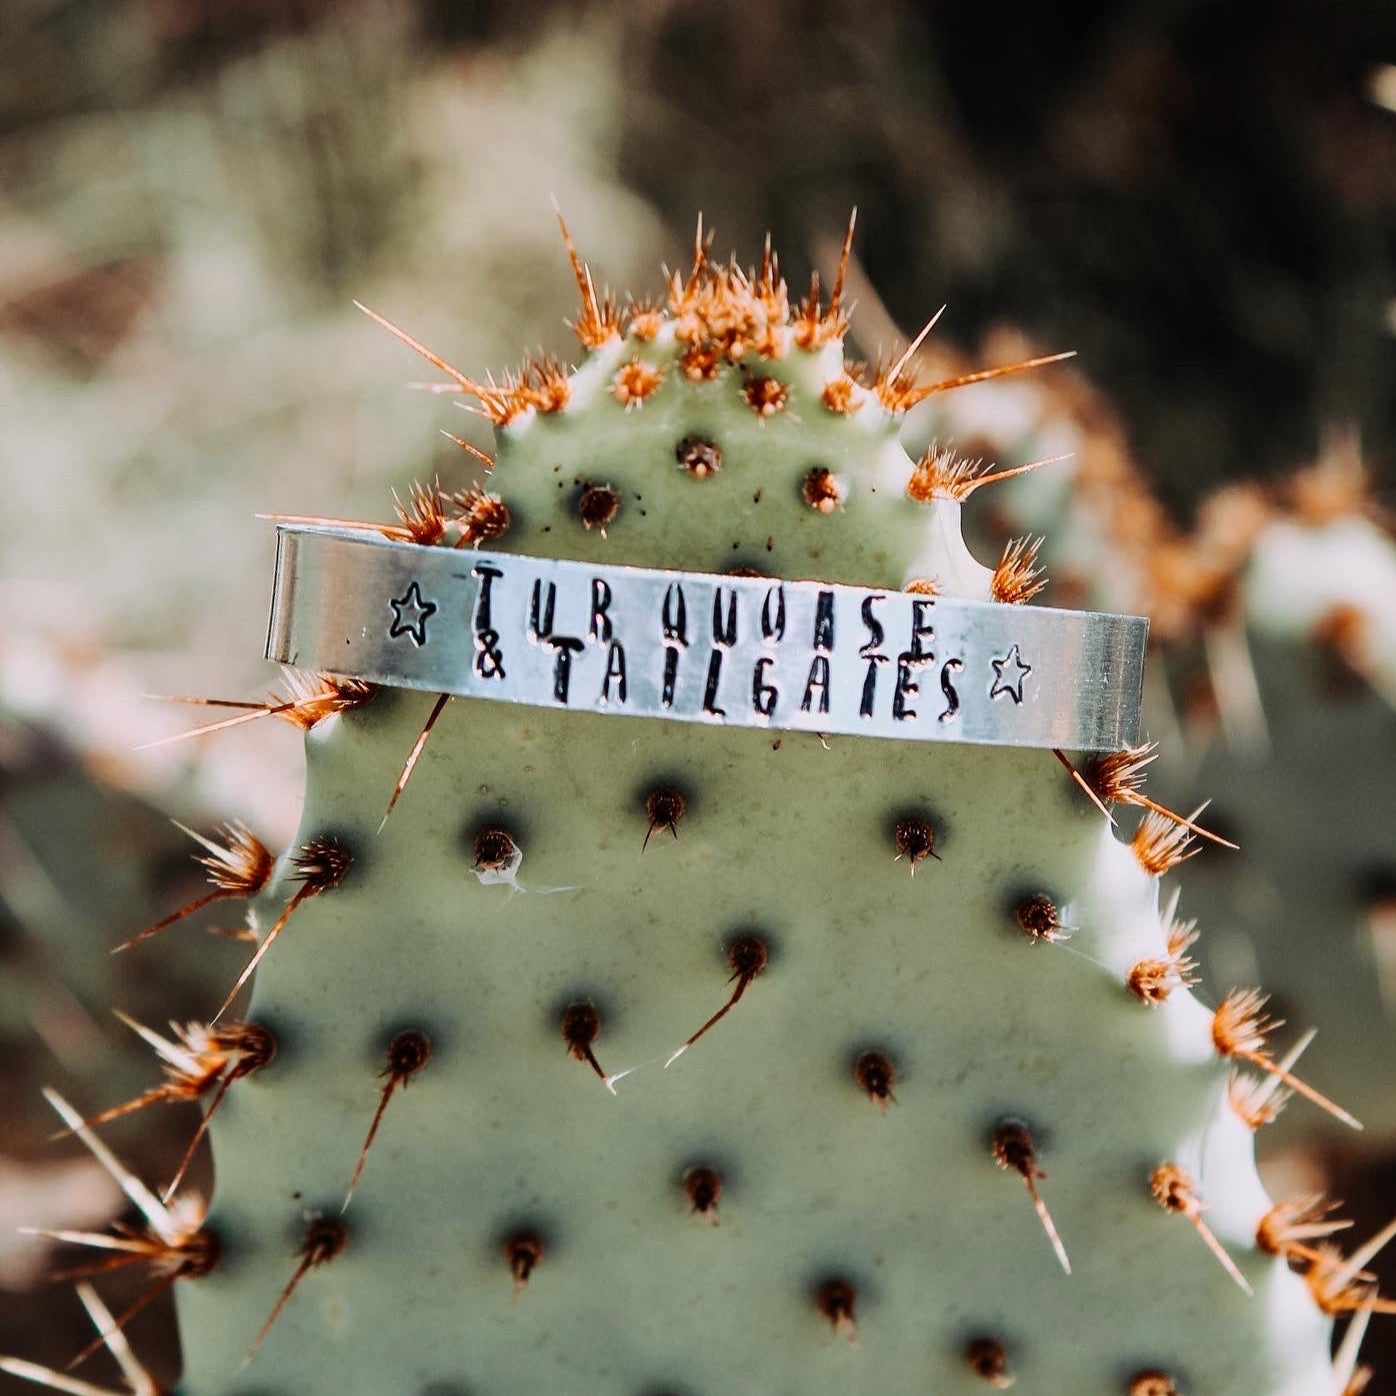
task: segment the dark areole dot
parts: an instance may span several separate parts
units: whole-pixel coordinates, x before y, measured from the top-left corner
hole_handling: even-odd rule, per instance
[[[853,1079],[869,1098],[883,1105],[896,1099],[891,1089],[896,1077],[896,1070],[890,1058],[883,1052],[876,1050],[868,1050],[859,1055],[853,1066]]]
[[[308,888],[319,892],[338,887],[348,876],[358,856],[339,834],[329,833],[310,838],[291,855],[290,860],[295,870],[294,877]]]
[[[475,868],[486,871],[499,871],[506,868],[515,856],[517,846],[511,833],[501,826],[487,825],[479,830],[473,841]]]
[[[972,1340],[965,1346],[963,1356],[969,1369],[991,1386],[1004,1390],[1013,1383],[1014,1377],[1010,1374],[1007,1352],[1003,1343],[998,1339],[988,1336],[980,1336]]]
[[[591,1002],[577,1002],[567,1007],[563,1012],[560,1025],[563,1039],[573,1051],[585,1051],[599,1036],[603,1023],[602,1015]]]
[[[1135,1374],[1129,1381],[1127,1389],[1127,1396],[1180,1396],[1180,1389],[1173,1377],[1161,1370],[1149,1369]]]
[[[396,1078],[410,1077],[425,1066],[430,1059],[432,1050],[430,1038],[418,1029],[408,1029],[397,1033],[391,1040],[387,1049],[387,1064],[389,1074]]]
[[[1060,928],[1059,913],[1056,904],[1045,893],[1035,893],[1022,900],[1014,909],[1014,917],[1019,928],[1026,934],[1035,939],[1051,939]]]
[[[809,507],[822,514],[832,514],[843,505],[845,494],[844,489],[828,467],[818,466],[811,469],[804,477],[801,484],[801,496]]]
[[[597,529],[603,531],[616,519],[621,507],[621,496],[608,485],[588,485],[578,497],[577,507],[580,520],[587,529]]]
[[[726,948],[727,964],[734,978],[750,979],[763,972],[769,963],[770,953],[768,944],[758,935],[747,933],[734,938]]]
[[[748,406],[760,417],[767,418],[785,409],[790,393],[789,385],[769,376],[760,375],[747,378],[742,387],[742,394]]]
[[[644,798],[644,810],[649,828],[645,841],[647,845],[651,835],[659,831],[668,831],[673,837],[678,838],[678,825],[687,811],[687,802],[682,792],[672,786],[660,786],[649,791]]]
[[[836,1276],[825,1280],[818,1285],[813,1295],[815,1307],[831,1323],[838,1326],[851,1324],[856,1317],[857,1301],[857,1291],[853,1284],[844,1277]]]
[[[181,1273],[184,1278],[198,1278],[208,1274],[217,1268],[223,1257],[223,1242],[220,1232],[203,1225],[181,1248],[182,1257]]]
[[[340,1254],[348,1244],[350,1232],[347,1224],[337,1215],[327,1214],[311,1218],[305,1225],[303,1240],[298,1252],[314,1266],[325,1264]]]
[[[723,454],[719,446],[710,440],[693,434],[682,439],[674,449],[677,464],[697,479],[706,479],[718,473],[723,466]]]
[[[503,1244],[503,1254],[515,1282],[516,1290],[526,1285],[543,1258],[545,1248],[543,1238],[535,1231],[522,1231],[510,1235]]]
[[[1026,1178],[1038,1176],[1036,1165],[1037,1151],[1033,1134],[1026,1122],[1019,1118],[1012,1117],[999,1120],[990,1133],[988,1139],[989,1148],[994,1160],[999,1166],[1016,1172]]]
[[[706,1166],[698,1166],[688,1169],[682,1178],[682,1187],[692,1206],[692,1210],[705,1218],[715,1211],[723,1189],[723,1179],[716,1169]]]
[[[929,821],[919,816],[910,816],[898,820],[894,826],[893,839],[897,857],[904,858],[913,869],[929,857],[939,861],[939,856],[935,851],[935,829]]]

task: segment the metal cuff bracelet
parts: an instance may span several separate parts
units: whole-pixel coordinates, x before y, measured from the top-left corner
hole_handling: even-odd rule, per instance
[[[655,570],[405,544],[331,527],[282,525],[266,655],[282,663],[392,686],[571,710],[788,730],[1093,751],[1116,751],[1136,742],[1147,622],[1144,618],[932,597],[880,588]]]

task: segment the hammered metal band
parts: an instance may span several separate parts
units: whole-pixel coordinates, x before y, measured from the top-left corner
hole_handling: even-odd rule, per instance
[[[395,686],[555,708],[774,729],[1091,751],[1115,751],[1136,743],[1147,623],[1143,618],[968,601],[817,582],[684,573],[414,545],[333,527],[286,525],[280,527],[267,656],[283,664]]]

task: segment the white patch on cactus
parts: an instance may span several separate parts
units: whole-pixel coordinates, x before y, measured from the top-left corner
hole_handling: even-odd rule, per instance
[[[934,581],[944,595],[974,600],[989,600],[992,569],[982,565],[972,556],[964,541],[961,526],[962,505],[958,500],[938,498],[918,506],[926,520],[924,536],[921,547],[907,568],[904,584],[919,577]]]

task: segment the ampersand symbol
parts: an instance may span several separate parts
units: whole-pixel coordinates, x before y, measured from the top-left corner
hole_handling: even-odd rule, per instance
[[[502,652],[499,646],[499,633],[493,629],[485,629],[476,634],[477,655],[476,660],[476,672],[481,678],[505,677]]]

